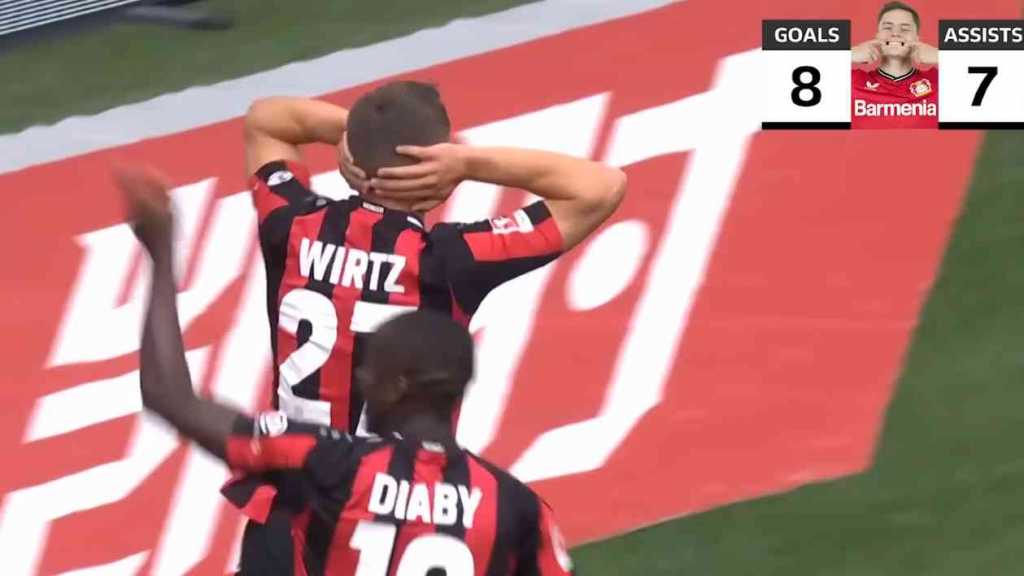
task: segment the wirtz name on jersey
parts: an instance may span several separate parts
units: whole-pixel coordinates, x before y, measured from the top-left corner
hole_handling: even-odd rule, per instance
[[[437,482],[432,485],[404,480],[399,481],[386,473],[376,473],[367,509],[370,513],[392,517],[397,520],[414,521],[445,526],[456,525],[460,504],[463,511],[462,524],[467,529],[472,529],[475,514],[482,499],[482,491],[476,487],[470,489],[464,485],[455,485],[443,482]]]
[[[405,293],[405,288],[397,282],[406,264],[406,258],[399,255],[360,250],[303,238],[300,246],[299,271],[302,276],[307,278],[311,276],[318,281],[324,281],[325,277],[332,284],[363,289],[365,283],[370,290],[379,290],[383,279],[383,290],[390,293]],[[382,279],[381,268],[386,263],[391,265],[386,277]]]

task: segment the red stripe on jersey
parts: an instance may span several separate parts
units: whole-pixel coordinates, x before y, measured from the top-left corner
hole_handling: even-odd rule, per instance
[[[535,225],[533,230],[528,232],[513,231],[506,233],[497,233],[493,231],[468,232],[463,235],[466,242],[469,246],[475,260],[482,262],[545,256],[557,253],[562,249],[562,238],[553,217],[549,217]]]
[[[420,303],[420,256],[425,243],[423,235],[418,229],[411,228],[401,231],[395,243],[395,254],[405,258],[405,266],[398,278],[398,284],[404,288],[406,292],[399,294],[389,294],[389,302],[393,304],[419,307]]]
[[[540,502],[541,513],[539,520],[540,524],[539,529],[540,533],[537,560],[540,576],[570,576],[572,568],[563,536],[554,521],[553,515],[550,509],[544,502]],[[562,561],[558,560],[561,555]]]
[[[276,209],[288,204],[286,199],[272,192],[269,187],[262,179],[255,175],[250,177],[249,184],[258,218],[260,224],[265,219],[267,215]]]
[[[355,530],[361,521],[374,521],[374,515],[368,509],[373,482],[378,473],[386,473],[394,450],[394,446],[387,446],[364,456],[361,460],[355,477],[352,482],[351,492],[339,519],[325,565],[325,574],[355,574],[361,553],[351,548],[351,540]]]
[[[286,199],[272,191],[265,181],[259,175],[255,174],[249,177],[249,185],[258,217],[258,221],[262,222],[269,213],[276,209],[288,204]],[[310,185],[310,176],[308,168],[301,164],[293,162],[285,162],[286,169],[292,173],[296,180],[308,189]]]
[[[293,161],[285,161],[286,168],[292,173],[296,180],[306,188],[311,190],[311,182],[310,171],[308,167],[301,163]]]
[[[409,506],[406,511],[405,523],[400,525],[393,550],[391,566],[389,572],[390,576],[396,575],[401,561],[409,544],[415,539],[436,532],[433,515],[434,492],[436,484],[444,481],[443,472],[447,459],[446,454],[423,449],[418,449],[416,455],[413,467],[413,473],[411,484]],[[417,513],[411,506],[413,493],[417,485],[427,488],[427,515],[430,522],[425,522],[422,516]],[[411,511],[416,513],[416,518],[412,519],[407,515]]]
[[[339,323],[336,343],[327,361],[321,369],[320,382],[320,398],[331,403],[331,425],[340,430],[348,430],[352,383],[354,334],[351,330],[351,323],[355,302],[359,300],[362,292],[361,287],[345,286],[340,281],[334,288],[332,297]],[[383,218],[383,214],[373,212],[365,208],[360,207],[351,211],[345,238],[346,258],[348,258],[348,250],[354,249],[369,252],[372,244],[373,226]]]
[[[307,435],[282,435],[284,436],[254,438],[250,436],[232,436],[227,439],[225,452],[228,465],[234,469],[252,472],[260,472],[270,469],[301,469],[309,453],[317,443],[317,437]]]
[[[490,563],[497,531],[497,501],[499,496],[498,491],[497,480],[492,473],[485,468],[471,456],[467,456],[471,488],[479,488],[482,494],[482,498],[473,518],[472,528],[467,529],[464,538],[466,544],[472,552],[476,565],[475,576],[484,576]]]

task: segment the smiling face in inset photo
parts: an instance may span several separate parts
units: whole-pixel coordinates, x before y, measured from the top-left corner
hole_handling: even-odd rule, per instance
[[[882,14],[879,20],[877,38],[881,44],[881,49],[883,57],[902,58],[909,57],[914,44],[919,40],[917,19],[912,12],[902,9],[893,9]]]

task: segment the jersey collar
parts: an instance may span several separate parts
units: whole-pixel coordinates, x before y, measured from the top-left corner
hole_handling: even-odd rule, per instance
[[[893,82],[898,82],[906,79],[912,76],[917,73],[916,68],[911,68],[906,74],[899,76],[895,76],[886,72],[880,68],[875,69],[879,75]]]
[[[422,230],[426,228],[422,218],[418,214],[389,208],[380,205],[365,199],[360,195],[356,194],[350,198],[359,203],[362,208],[379,214],[387,214],[389,213],[404,216],[409,223]]]

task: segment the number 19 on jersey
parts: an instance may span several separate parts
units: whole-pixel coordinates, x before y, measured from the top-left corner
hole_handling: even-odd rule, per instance
[[[850,25],[849,20],[764,20],[762,28],[762,49],[763,63],[758,97],[762,106],[761,116],[763,129],[814,128],[849,128],[851,119],[850,102],[851,98]]]

